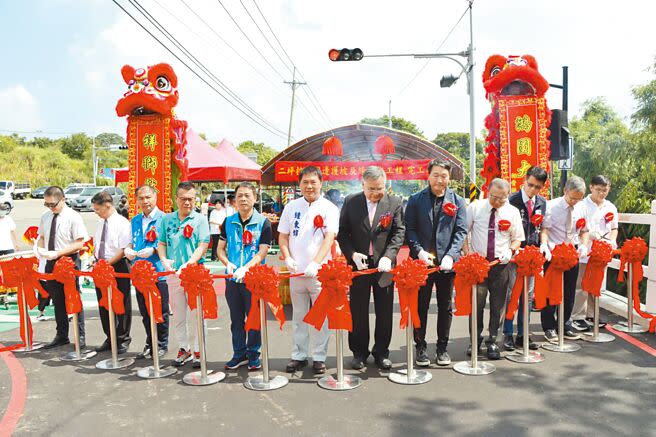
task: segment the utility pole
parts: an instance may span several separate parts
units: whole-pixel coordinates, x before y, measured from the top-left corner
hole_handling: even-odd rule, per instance
[[[92,161],[93,181],[93,185],[96,186],[97,184],[97,160],[96,155],[95,138],[95,134],[92,134]]]
[[[391,130],[392,128],[392,113],[391,106],[392,102],[393,101],[389,100],[388,115],[388,126]]]
[[[306,85],[308,83],[304,82],[296,81],[295,76],[296,68],[294,65],[293,70],[293,79],[291,82],[287,81],[283,82],[291,86],[292,91],[292,95],[290,115],[288,134],[288,142],[287,146],[289,147],[291,144],[291,136],[293,116],[295,101],[295,91],[298,87],[302,85]]]
[[[568,110],[568,66],[562,66],[562,84],[549,84],[552,88],[562,89],[562,109],[566,114]],[[564,168],[561,172],[561,176],[559,186],[561,193],[564,188],[568,175],[568,171]],[[552,190],[553,188],[553,181],[552,183]]]
[[[474,50],[473,39],[473,19],[472,6],[473,0],[469,0],[470,42],[467,57],[467,72],[470,112],[470,180],[472,184],[476,184],[476,148],[475,113],[474,78],[474,61],[473,54]]]

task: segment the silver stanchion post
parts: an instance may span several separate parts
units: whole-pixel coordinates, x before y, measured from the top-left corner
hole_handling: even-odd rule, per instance
[[[629,333],[642,333],[647,331],[647,328],[640,325],[634,323],[634,307],[632,290],[633,280],[633,269],[631,264],[628,265],[628,278],[626,283],[627,287],[627,321],[617,323],[612,326],[619,331]]]
[[[564,292],[565,288],[564,277],[563,273],[562,282],[562,290],[561,303],[558,307],[558,344],[548,343],[542,345],[543,348],[551,351],[567,353],[577,351],[582,347],[578,344],[572,343],[564,343],[564,326],[565,322],[564,317]]]
[[[106,370],[112,370],[121,369],[129,366],[134,363],[134,359],[129,357],[124,357],[118,358],[116,331],[116,322],[112,302],[112,298],[113,286],[108,286],[108,315],[110,332],[111,358],[101,361],[96,364],[96,368]]]
[[[322,388],[329,390],[333,390],[337,391],[342,390],[348,390],[356,388],[360,386],[362,382],[361,378],[355,375],[344,375],[343,370],[343,330],[337,329],[335,332],[337,377],[335,378],[331,375],[324,376],[318,380],[318,385]]]
[[[266,320],[266,308],[264,299],[260,298],[258,302],[260,307],[261,343],[262,371],[262,376],[258,376],[250,377],[244,382],[244,386],[249,389],[259,391],[266,391],[278,389],[288,384],[289,380],[280,374],[271,379],[269,374],[268,339],[268,330]]]
[[[44,343],[37,342],[33,342],[32,336],[30,335],[29,324],[29,309],[27,304],[25,292],[24,285],[21,284],[19,292],[22,294],[22,300],[23,306],[18,310],[23,312],[25,322],[22,328],[24,330],[25,346],[14,350],[14,352],[29,352],[40,349],[44,346]]]
[[[471,362],[465,361],[456,363],[453,368],[456,372],[467,375],[474,375],[474,376],[490,374],[496,370],[496,366],[490,363],[483,362],[479,363],[478,360],[478,332],[477,327],[478,323],[477,304],[477,286],[476,284],[472,286],[472,312],[470,329],[471,345]]]
[[[201,370],[199,371],[187,373],[183,378],[183,382],[189,385],[200,386],[215,384],[223,380],[227,376],[222,372],[214,372],[207,369],[205,345],[205,336],[203,310],[201,294],[199,292],[196,299],[197,301],[197,322],[198,338],[200,353],[200,358]]]
[[[78,320],[79,316],[78,313],[74,313],[72,321],[73,327],[74,338],[74,342],[75,350],[71,352],[67,353],[60,357],[60,360],[65,361],[81,361],[86,360],[95,356],[97,352],[93,350],[81,350],[80,340]]]
[[[151,350],[151,354],[153,358],[153,365],[138,370],[137,375],[142,378],[149,379],[154,379],[169,376],[177,372],[177,369],[169,366],[160,369],[159,360],[159,350],[158,341],[157,324],[154,318],[152,295],[148,292],[149,306],[151,312],[149,316],[150,320],[151,342],[152,340]]]
[[[542,362],[545,358],[543,354],[529,350],[530,330],[530,325],[529,321],[530,315],[530,305],[528,287],[528,278],[526,275],[523,280],[523,340],[523,350],[515,352],[506,356],[507,359],[516,362],[529,364]]]
[[[426,383],[432,379],[432,374],[425,370],[414,370],[414,346],[412,317],[409,307],[408,309],[408,322],[406,328],[406,349],[407,369],[396,372],[391,372],[388,377],[393,382],[405,385],[413,385]]]
[[[600,333],[599,330],[599,300],[599,296],[594,296],[594,322],[593,329],[592,333],[584,333],[583,339],[590,342],[597,342],[602,343],[614,341],[616,339],[613,335],[606,333]]]

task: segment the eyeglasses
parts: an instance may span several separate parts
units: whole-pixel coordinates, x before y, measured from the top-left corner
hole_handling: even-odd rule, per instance
[[[48,208],[53,208],[57,206],[61,201],[60,199],[59,201],[55,202],[44,202],[44,204],[43,205]]]
[[[500,202],[506,202],[508,198],[506,195],[506,197],[502,197],[490,194],[489,197],[490,198],[496,200]]]
[[[193,197],[177,197],[177,199],[183,203],[190,202],[194,202],[195,200],[195,198]]]
[[[543,185],[535,184],[527,182],[526,181],[526,185],[530,188],[534,188],[540,190],[543,188]]]

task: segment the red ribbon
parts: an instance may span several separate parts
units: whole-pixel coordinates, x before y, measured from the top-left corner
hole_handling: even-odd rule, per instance
[[[157,272],[152,264],[145,260],[139,260],[134,263],[131,270],[132,283],[135,287],[144,297],[145,303],[149,316],[154,318],[156,323],[164,323],[161,301],[162,297],[156,285],[158,280]],[[152,298],[153,308],[150,307],[149,295]]]
[[[67,314],[79,313],[82,309],[82,302],[80,294],[77,289],[76,284],[77,280],[74,260],[67,256],[63,256],[56,262],[52,273],[54,280],[61,283],[64,287],[65,303]]]
[[[586,226],[586,222],[585,218],[581,218],[576,221],[576,229],[579,230],[585,227]]]
[[[392,216],[390,212],[383,214],[380,218],[379,223],[381,227],[381,228],[386,229],[390,226],[392,221]]]
[[[444,213],[445,213],[450,216],[453,217],[455,216],[458,209],[456,205],[452,203],[448,202],[446,202],[443,206],[442,208]]]
[[[155,228],[155,226],[152,226],[146,234],[145,239],[149,242],[154,242],[157,238],[157,234]]]
[[[352,318],[349,302],[347,296],[349,292],[349,288],[352,283],[353,273],[351,267],[342,261],[335,260],[331,260],[323,265],[318,274],[318,279],[321,283],[321,291],[309,312],[305,316],[304,321],[309,324],[320,330],[327,317],[329,329],[343,329],[352,332]]]
[[[543,280],[541,273],[545,259],[537,246],[527,246],[521,250],[514,260],[517,266],[517,276],[511,292],[511,297],[507,307],[506,316],[506,320],[513,320],[519,305],[519,302],[523,289],[524,278],[530,276],[535,278],[536,283]]]
[[[266,265],[259,264],[249,268],[244,277],[244,282],[251,295],[251,305],[244,328],[248,331],[252,330],[261,331],[260,314],[261,310],[259,304],[260,298],[265,301],[280,324],[280,330],[286,320],[282,300],[278,290],[279,278],[273,267]]]
[[[624,282],[625,277],[624,272],[626,264],[630,263],[633,271],[632,286],[633,303],[635,311],[643,318],[650,320],[649,331],[656,332],[656,315],[645,312],[641,310],[639,291],[639,285],[644,277],[644,273],[642,263],[648,252],[648,248],[644,240],[638,237],[627,240],[621,248],[620,263],[620,267],[618,277],[618,282]]]
[[[111,306],[115,314],[120,315],[125,314],[125,309],[123,300],[125,295],[118,289],[113,267],[105,260],[98,260],[94,266],[91,274],[94,284],[101,292],[101,297],[98,304],[109,311],[109,304],[108,293],[109,287],[112,287],[112,297]]]
[[[544,216],[541,214],[534,214],[531,218],[531,223],[536,227],[541,225],[544,219]]]
[[[459,261],[455,263],[453,268],[456,273],[454,284],[456,294],[455,299],[456,315],[470,315],[472,311],[472,287],[482,282],[487,278],[490,268],[488,260],[484,257],[477,253],[471,253],[471,254],[461,257]]]
[[[544,281],[535,282],[535,305],[537,309],[543,309],[547,304],[547,300],[550,305],[558,305],[562,302],[563,288],[563,273],[571,269],[577,265],[579,261],[579,257],[578,253],[573,245],[568,243],[561,243],[554,248],[552,252],[552,260],[544,275]]]
[[[583,290],[595,296],[599,297],[607,265],[612,260],[613,254],[613,249],[611,245],[601,240],[594,240],[592,244],[591,251],[589,255],[589,259],[583,276],[581,285]]]
[[[203,316],[207,319],[216,319],[218,316],[218,310],[215,290],[213,287],[213,281],[209,270],[201,264],[189,264],[181,272],[180,277],[181,285],[187,294],[188,307],[192,310],[197,309],[197,295],[201,296]]]
[[[251,231],[247,230],[246,229],[243,233],[242,238],[243,244],[244,246],[248,246],[252,244],[253,240],[253,235]]]
[[[511,222],[508,220],[503,219],[499,221],[497,225],[499,230],[502,231],[507,231],[511,226]]]
[[[191,237],[193,234],[193,227],[189,225],[186,225],[183,229],[183,236],[186,238],[191,238]]]
[[[612,221],[614,218],[614,214],[611,212],[609,212],[604,215],[604,218],[607,223]]]
[[[324,227],[324,223],[323,218],[321,215],[316,215],[313,220],[314,227],[317,228],[322,228]]]
[[[409,310],[413,328],[417,328],[421,326],[418,310],[418,292],[420,287],[425,284],[428,274],[425,263],[422,260],[408,258],[391,270],[399,296],[400,313],[401,313],[400,327],[403,329],[408,326],[408,312]]]
[[[80,255],[85,254],[83,253],[93,254],[94,250],[94,242],[93,238],[91,238],[85,242],[82,249],[80,251]]]

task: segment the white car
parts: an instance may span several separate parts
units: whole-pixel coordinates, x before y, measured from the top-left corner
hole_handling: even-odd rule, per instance
[[[69,187],[65,189],[64,193],[65,197],[65,203],[70,207],[72,206],[74,199],[75,199],[80,196],[80,194],[84,191],[85,187],[79,186],[72,186],[74,187]]]
[[[6,191],[2,190],[0,190],[0,204],[2,204],[8,206],[10,211],[13,210],[14,206],[14,201],[10,193]]]

